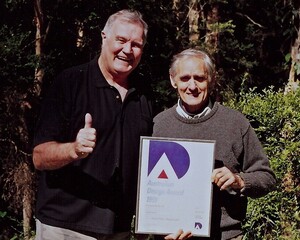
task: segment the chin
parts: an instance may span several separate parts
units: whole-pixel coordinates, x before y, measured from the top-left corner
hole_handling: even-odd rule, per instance
[[[202,104],[202,102],[199,103],[199,101],[187,101],[186,104],[188,106],[191,108],[201,108]]]
[[[123,63],[125,64],[119,64],[115,65],[115,69],[121,71],[131,71],[133,69],[133,65],[131,64],[127,64]]]
[[[200,111],[202,107],[202,105],[198,103],[193,103],[189,102],[191,103],[185,103],[185,107],[188,112],[193,113]]]
[[[121,68],[115,68],[115,71],[120,74],[123,74],[130,73],[132,70],[131,66],[129,69],[129,67],[123,68],[125,67]]]

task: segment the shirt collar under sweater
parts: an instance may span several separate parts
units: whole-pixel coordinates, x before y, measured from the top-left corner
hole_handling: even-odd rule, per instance
[[[205,108],[201,113],[197,114],[191,114],[186,112],[183,108],[181,99],[178,99],[178,103],[176,109],[177,113],[181,116],[188,119],[195,119],[200,118],[207,115],[211,110],[213,106],[213,105],[210,99],[209,100],[208,106],[206,107]]]

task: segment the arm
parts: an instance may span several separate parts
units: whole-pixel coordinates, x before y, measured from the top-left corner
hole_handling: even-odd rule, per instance
[[[265,195],[274,188],[276,182],[275,175],[270,166],[269,161],[263,149],[261,144],[256,135],[253,128],[251,126],[246,133],[243,138],[244,151],[243,166],[242,170],[240,173],[241,178],[245,181],[245,186],[243,192],[244,195],[254,198],[257,198]]]
[[[80,129],[74,142],[66,143],[60,143],[53,141],[40,144],[35,147],[33,151],[33,162],[36,169],[41,170],[52,170],[60,168],[74,161],[82,159],[88,156],[93,150],[95,146],[96,142],[96,130],[90,126],[92,126],[92,118],[90,114],[86,114],[85,119],[85,124],[84,128]]]
[[[249,127],[243,136],[242,144],[243,148],[242,155],[242,167],[241,171],[237,174],[232,172],[226,167],[219,168],[214,170],[212,176],[212,182],[219,186],[221,190],[231,188],[237,191],[241,191],[245,195],[254,198],[260,197],[268,193],[274,187],[276,180],[273,172],[270,167],[268,159],[253,129]]]
[[[40,144],[35,147],[33,151],[33,162],[36,169],[41,170],[52,170],[60,168],[68,164],[69,163],[79,159],[81,158],[76,154],[75,149],[75,143],[60,143],[52,141],[53,142],[48,142]]]

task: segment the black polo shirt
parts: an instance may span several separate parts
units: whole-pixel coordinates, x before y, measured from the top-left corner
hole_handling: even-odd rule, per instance
[[[152,115],[151,106],[146,97],[135,88],[131,86],[123,103],[117,90],[108,84],[101,72],[96,58],[89,63],[66,70],[58,76],[43,103],[37,126],[34,142],[35,146],[48,141],[67,142],[74,142],[79,129],[84,128],[84,118],[86,113],[90,113],[92,117],[92,126],[97,132],[97,140],[95,149],[87,158],[76,161],[58,170],[48,171],[42,171],[40,175],[36,211],[36,217],[43,223],[55,226],[81,231],[89,231],[97,233],[110,233],[120,231],[129,231],[130,223],[135,210],[139,146],[139,140],[141,135],[152,135]]]

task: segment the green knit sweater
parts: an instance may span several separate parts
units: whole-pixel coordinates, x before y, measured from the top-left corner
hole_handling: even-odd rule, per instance
[[[245,218],[247,206],[247,197],[257,198],[267,194],[273,187],[275,183],[275,179],[274,174],[269,165],[269,162],[255,133],[248,120],[239,112],[221,105],[215,101],[211,113],[197,119],[187,119],[179,115],[176,111],[176,105],[171,108],[160,113],[154,119],[154,125],[153,136],[160,137],[181,138],[211,140],[216,140],[215,159],[215,167],[225,166],[234,173],[239,173],[245,183],[245,187],[241,193],[230,191],[220,191],[215,185],[213,196],[213,202],[211,239],[229,239],[242,233],[241,228],[241,222]]]

